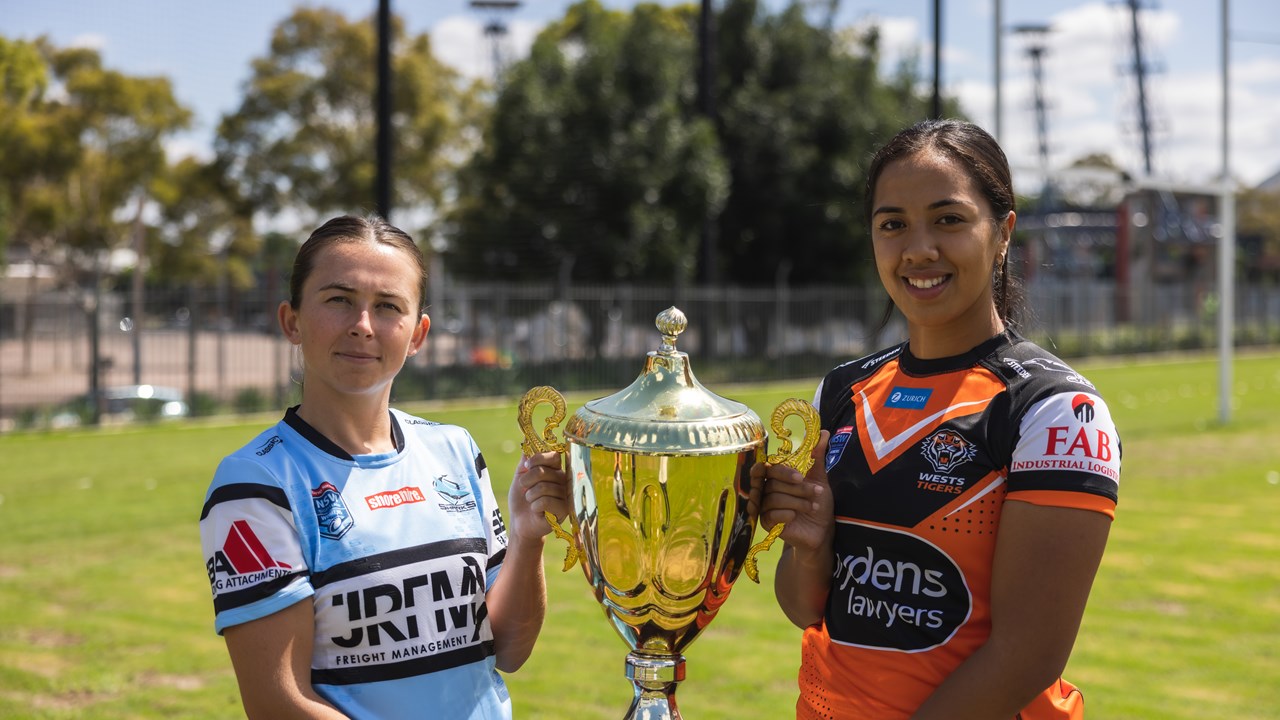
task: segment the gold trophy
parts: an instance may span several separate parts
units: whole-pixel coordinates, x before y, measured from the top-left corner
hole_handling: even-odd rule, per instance
[[[648,353],[644,368],[632,385],[612,395],[585,403],[565,425],[563,443],[553,433],[567,413],[564,398],[547,386],[531,388],[520,401],[519,416],[526,455],[551,450],[566,453],[572,495],[571,534],[546,514],[557,535],[569,541],[565,571],[580,557],[586,577],[611,624],[630,648],[625,670],[636,689],[626,720],[680,720],[674,691],[686,672],[682,652],[715,617],[743,568],[758,583],[754,554],[768,548],[783,528],[778,524],[762,542],[753,547],[756,502],[749,504],[751,466],[764,458],[767,438],[758,415],[744,405],[711,393],[694,378],[686,353],[675,350],[676,338],[687,327],[684,314],[672,306],[658,315],[656,325],[663,338],[659,349]],[[776,408],[770,424],[780,442],[780,451],[766,459],[807,472],[819,433],[819,419],[811,404],[792,398]],[[806,430],[794,452],[784,420],[791,415],[800,416]],[[553,406],[540,434],[533,427],[534,408],[546,402]]]

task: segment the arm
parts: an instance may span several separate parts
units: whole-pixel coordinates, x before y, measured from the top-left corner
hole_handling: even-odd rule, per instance
[[[913,720],[1012,717],[1061,675],[1072,649],[1109,532],[1111,519],[1100,513],[1078,509],[1039,506],[1011,500],[1003,507],[994,559],[991,602],[992,626],[989,640],[942,683],[913,716]]]
[[[775,579],[775,595],[780,607],[791,622],[803,630],[822,621],[833,570],[834,504],[823,462],[830,434],[824,430],[813,452],[816,460],[806,476],[787,466],[758,463],[751,470],[752,495],[756,496],[762,488],[760,518],[762,527],[771,528],[779,522],[787,523],[781,535],[785,545],[779,559]]]
[[[269,719],[307,718],[340,720],[346,717],[318,695],[312,687],[310,679],[314,626],[314,606],[309,598],[271,615],[225,629],[224,636],[237,678],[246,715],[250,720]]]
[[[543,515],[544,509],[561,519],[568,514],[566,475],[560,466],[561,455],[549,452],[523,459],[512,482],[508,497],[509,523],[509,541],[499,576],[487,593],[486,600],[495,642],[497,667],[504,672],[516,672],[530,656],[544,619],[546,608],[546,590],[543,566],[544,537],[552,530]]]

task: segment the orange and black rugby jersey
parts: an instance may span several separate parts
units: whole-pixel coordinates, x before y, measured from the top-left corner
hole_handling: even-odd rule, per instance
[[[905,344],[834,369],[825,378],[814,400],[831,439],[825,460],[835,503],[835,567],[823,623],[804,632],[798,718],[907,718],[962,661],[984,644],[990,633],[990,582],[997,527],[1005,500],[1090,510],[1114,517],[1120,466],[1120,443],[1108,409],[1092,384],[1054,356],[1009,330],[961,356],[928,361],[913,357]],[[1066,706],[1079,703],[1079,693],[1066,682],[1058,682],[1018,716],[1024,720],[1074,717]]]

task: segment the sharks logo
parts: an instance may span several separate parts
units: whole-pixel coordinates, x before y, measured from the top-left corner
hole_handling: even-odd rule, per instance
[[[437,476],[433,483],[433,488],[439,497],[444,501],[438,506],[443,510],[450,512],[463,512],[475,509],[477,503],[472,499],[470,488],[463,483],[451,479],[446,474]]]

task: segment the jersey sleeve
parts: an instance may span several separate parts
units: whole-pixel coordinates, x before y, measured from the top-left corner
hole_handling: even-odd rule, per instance
[[[488,549],[488,558],[486,570],[486,587],[492,587],[498,576],[508,543],[505,523],[492,486],[490,474],[484,457],[472,438],[468,435],[471,450],[474,454],[477,475],[475,491],[480,499],[479,508],[483,515],[482,519],[486,529],[486,542]]]
[[[1008,499],[1049,506],[1078,508],[1100,512],[1114,518],[1121,464],[1121,444],[1107,405],[1098,395],[1089,392],[1067,391],[1052,394],[1032,405],[1021,421],[1017,444],[1013,450],[1008,479]]]
[[[220,635],[225,628],[270,615],[314,594],[306,564],[287,495],[261,465],[234,456],[226,459],[219,465],[202,511],[199,527],[215,612],[215,629]]]

